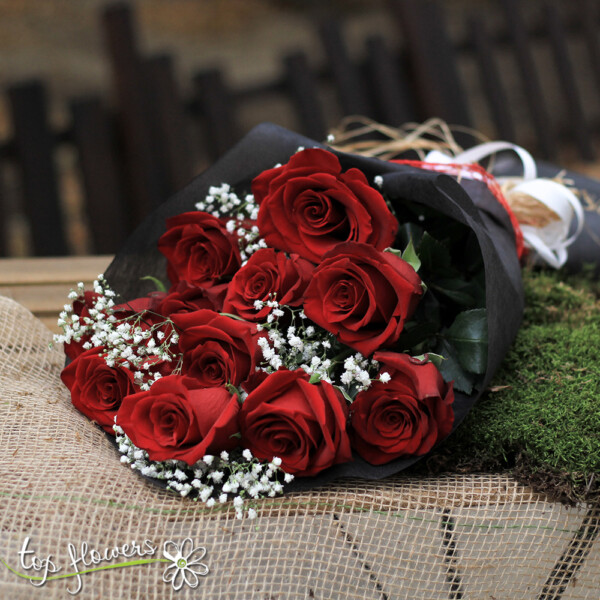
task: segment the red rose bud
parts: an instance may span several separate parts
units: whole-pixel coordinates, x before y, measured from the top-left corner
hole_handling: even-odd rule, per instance
[[[79,355],[67,366],[62,371],[61,378],[66,387],[70,390],[72,403],[76,408],[90,419],[96,421],[104,430],[113,435],[114,418],[124,397],[135,392],[138,388],[134,383],[134,375],[129,369],[119,366],[109,367],[101,354],[106,350],[100,346],[86,351]]]
[[[220,310],[222,306],[224,294],[227,288],[226,284],[217,285],[207,288],[193,285],[184,280],[180,280],[177,284],[172,287],[167,295],[162,300],[158,308],[158,313],[167,317],[173,314],[185,313],[203,309]]]
[[[181,280],[187,281],[191,284],[207,287],[235,273],[240,266],[241,262],[237,238],[227,232],[224,221],[204,212],[196,211],[178,215],[167,219],[167,230],[158,241],[158,248],[167,259],[167,274],[173,286]]]
[[[173,321],[181,331],[179,343],[180,350],[184,353],[183,372],[198,380],[199,384],[208,387],[229,384],[238,386],[254,373],[256,365],[263,358],[256,340],[257,334],[255,325],[219,314],[210,310],[200,310],[191,313],[172,315]]]
[[[375,353],[374,358],[382,364],[380,373],[388,373],[392,379],[387,383],[374,382],[369,389],[359,393],[351,406],[351,438],[353,448],[368,462],[375,465],[383,464],[400,457],[425,455],[438,442],[446,437],[451,431],[454,419],[453,407],[454,395],[452,384],[445,383],[434,364],[411,361],[408,355],[386,352]]]
[[[306,291],[304,311],[311,320],[335,335],[343,343],[368,356],[380,348],[391,345],[398,340],[406,321],[413,313],[422,295],[421,280],[412,267],[405,261],[392,253],[379,251],[367,244],[347,243],[339,245],[325,257],[323,261],[314,271],[312,280]]]
[[[236,394],[231,394],[225,387],[200,388],[194,379],[178,375],[172,375],[155,381],[150,390],[127,396],[123,401],[117,417],[117,423],[136,446],[147,451],[150,459],[155,461],[180,460],[192,465],[208,454],[233,449],[237,444],[239,402]]]
[[[351,460],[351,450],[348,436],[346,432],[347,408],[341,393],[325,381],[314,384],[309,383],[309,376],[302,370],[290,371],[281,369],[270,375],[248,395],[242,406],[240,417],[243,446],[249,449],[258,459],[271,461],[275,456],[282,460],[281,468],[286,472],[299,476],[312,476],[333,465]]]
[[[369,244],[382,251],[393,243],[398,226],[396,219],[389,210],[382,195],[370,185],[362,172],[354,168],[343,173],[336,155],[321,149],[308,149],[294,154],[286,165],[265,171],[252,181],[252,192],[260,205],[257,223],[261,235],[269,246],[301,256],[316,263],[330,250],[341,242],[351,241]]]
[[[258,311],[254,305],[257,300],[263,302],[274,300],[283,305],[296,306],[300,305],[314,267],[310,262],[293,253],[289,258],[282,252],[270,248],[259,250],[250,257],[246,265],[241,268],[236,274],[229,285],[223,306],[223,312],[235,314],[240,316],[249,321],[264,321],[271,310],[267,305]]]

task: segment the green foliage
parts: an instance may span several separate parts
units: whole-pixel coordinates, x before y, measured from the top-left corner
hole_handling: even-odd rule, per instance
[[[542,472],[548,485],[568,482],[572,493],[565,493],[571,499],[584,496],[588,492],[594,475],[600,474],[600,362],[597,357],[600,347],[600,282],[584,275],[568,276],[563,273],[536,272],[527,270],[523,273],[526,295],[526,306],[523,325],[512,348],[488,391],[441,450],[437,460],[446,468],[452,465],[462,468],[511,468],[533,481]]]

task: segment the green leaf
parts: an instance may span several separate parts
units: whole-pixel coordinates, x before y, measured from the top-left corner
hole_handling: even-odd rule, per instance
[[[230,383],[226,383],[228,384],[225,384],[225,388],[232,394],[236,395],[240,404],[243,403],[242,397],[240,391],[237,387]]]
[[[416,252],[411,238],[401,257],[412,266],[416,273],[418,272],[421,266],[421,262]]]
[[[233,319],[241,321],[245,321],[246,320],[237,315],[232,314],[223,312],[222,312],[218,314],[222,315],[220,316],[225,316]]]
[[[487,362],[488,339],[486,309],[476,309],[459,313],[451,327],[442,335],[456,350],[458,360],[463,368],[472,373],[481,374],[485,373]]]
[[[451,261],[450,251],[444,245],[434,238],[427,232],[425,231],[418,246],[418,254],[424,268],[431,273],[439,273],[447,276],[449,273],[453,273],[456,271],[452,268]]]
[[[475,380],[475,376],[465,371],[460,364],[456,356],[456,351],[447,341],[442,339],[438,345],[437,350],[445,357],[440,365],[436,365],[444,380],[448,382],[453,381],[453,386],[455,390],[468,394],[472,393]]]
[[[166,288],[163,282],[159,279],[153,276],[148,275],[140,278],[143,281],[147,280],[153,282],[159,292],[166,292]]]
[[[426,355],[430,362],[431,362],[440,370],[442,364],[446,359],[446,357],[442,355],[430,352],[429,351]]]
[[[321,379],[321,375],[318,373],[313,373],[310,378],[309,381],[309,383],[314,384],[319,383]]]
[[[346,400],[350,403],[354,402],[353,401],[352,397],[349,395],[345,388],[344,388],[340,386],[333,386],[340,391]]]
[[[431,289],[443,295],[458,304],[465,307],[471,307],[475,305],[475,298],[470,292],[470,285],[457,279],[444,279],[430,283]]]

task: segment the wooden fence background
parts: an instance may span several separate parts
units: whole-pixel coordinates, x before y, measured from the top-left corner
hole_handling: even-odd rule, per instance
[[[14,254],[15,226],[28,240],[24,252],[42,256],[57,256],[75,252],[66,228],[68,221],[64,186],[59,184],[57,162],[66,148],[70,153],[72,171],[83,191],[81,203],[86,250],[98,254],[113,253],[136,224],[157,205],[186,184],[204,163],[214,160],[238,140],[253,123],[241,123],[240,111],[247,103],[276,96],[291,104],[298,130],[320,141],[342,115],[362,114],[392,125],[438,116],[451,123],[476,127],[492,137],[514,141],[530,148],[537,156],[557,161],[595,161],[597,134],[600,130],[600,76],[599,3],[592,0],[528,2],[528,20],[521,14],[523,5],[516,0],[482,0],[475,14],[464,15],[465,33],[460,39],[447,28],[444,2],[433,0],[389,0],[390,16],[398,26],[395,44],[375,33],[365,38],[361,61],[351,61],[344,35],[344,23],[331,18],[316,25],[327,63],[312,66],[305,52],[295,51],[281,57],[281,75],[267,83],[236,90],[228,86],[226,70],[199,70],[194,77],[193,95],[181,97],[171,55],[145,55],[139,51],[134,14],[128,4],[107,5],[98,19],[105,35],[114,84],[111,95],[73,98],[69,106],[70,123],[59,131],[49,125],[47,87],[39,80],[14,83],[0,93],[6,94],[12,125],[12,137],[0,141],[0,255]],[[333,90],[336,103],[333,122],[325,105]]]

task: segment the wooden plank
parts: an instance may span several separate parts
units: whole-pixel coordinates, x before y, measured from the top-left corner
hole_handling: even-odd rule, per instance
[[[300,51],[286,55],[283,60],[287,85],[299,119],[302,132],[309,137],[315,140],[324,140],[327,130],[315,78],[309,67],[306,53]]]
[[[35,284],[11,286],[0,285],[0,296],[5,296],[12,299],[26,307],[35,314],[41,314],[58,313],[65,304],[71,304],[67,297],[71,289],[75,289],[78,281],[69,281],[69,282],[49,284]],[[86,277],[83,282],[88,290],[92,289],[91,284],[96,275]]]
[[[583,110],[583,104],[569,55],[564,31],[556,5],[547,1],[544,5],[545,21],[548,29],[549,39],[553,53],[562,90],[569,114],[568,133],[573,135],[580,154],[583,159],[592,162],[595,158],[595,153],[592,147],[589,125],[586,121]]]
[[[54,142],[47,120],[47,103],[45,87],[38,79],[9,87],[8,94],[12,119],[17,163],[20,168],[23,196],[22,200],[24,212],[29,222],[34,254],[42,256],[67,254],[68,250],[63,224],[58,189],[58,180],[53,156]]]
[[[587,48],[596,84],[597,91],[600,92],[600,41],[598,38],[598,18],[597,3],[592,0],[578,0],[576,8],[579,20]]]
[[[487,99],[490,113],[496,127],[499,139],[514,141],[516,137],[514,123],[509,110],[509,106],[505,89],[501,79],[497,63],[495,59],[493,46],[490,40],[490,36],[480,15],[473,15],[469,20],[469,30],[474,49],[484,93]]]
[[[78,151],[80,165],[86,196],[85,200],[88,220],[94,251],[102,254],[115,253],[126,238],[128,230],[122,191],[120,187],[119,175],[114,152],[114,142],[108,116],[102,106],[99,98],[91,97],[76,100],[71,103],[71,111],[73,127],[73,140]]]
[[[454,47],[448,35],[444,13],[439,3],[432,0],[421,0],[417,2],[410,0],[390,0],[392,10],[404,35],[406,53],[410,63],[414,80],[420,119],[439,117],[451,124],[471,126],[472,121],[464,88],[459,75]]]
[[[34,285],[59,283],[76,285],[80,281],[91,281],[106,270],[113,257],[109,256],[87,256],[85,257],[48,257],[32,259],[28,258],[12,258],[0,260],[0,286],[12,287],[20,285]]]
[[[551,122],[535,64],[533,59],[526,27],[521,14],[518,0],[504,0],[499,3],[504,11],[506,23],[512,38],[517,66],[519,70],[524,91],[525,100],[528,106],[532,124],[536,134],[539,151],[543,158],[556,158],[556,146],[551,126]]]
[[[7,227],[8,215],[4,185],[5,185],[2,165],[2,161],[0,159],[0,257],[6,256],[8,252],[8,246],[7,241],[8,231]]]
[[[398,126],[409,121],[414,121],[415,117],[413,101],[406,79],[398,67],[398,62],[387,47],[385,41],[380,35],[368,37],[366,44],[367,49],[366,72],[366,77],[370,84],[371,101],[375,109],[375,116],[378,121],[394,126]]]
[[[212,159],[216,159],[229,150],[240,137],[239,130],[235,117],[233,96],[225,80],[222,72],[218,69],[210,69],[196,73],[194,78],[200,110],[204,117],[205,127],[208,139],[207,147]]]
[[[156,143],[160,161],[164,166],[164,173],[166,177],[164,194],[165,199],[186,185],[193,175],[191,146],[182,99],[176,81],[172,56],[161,54],[145,59],[144,64],[153,116],[152,120],[155,125]]]
[[[130,182],[132,204],[130,225],[135,226],[148,214],[164,200],[163,181],[161,166],[157,160],[148,105],[146,97],[145,79],[138,50],[132,10],[128,4],[116,4],[107,6],[103,14],[103,21],[121,119],[120,124],[123,130],[123,139]]]
[[[322,22],[319,27],[319,34],[332,71],[338,94],[338,98],[344,115],[360,115],[373,116],[363,84],[357,69],[350,59],[342,33],[339,21],[331,18]]]

